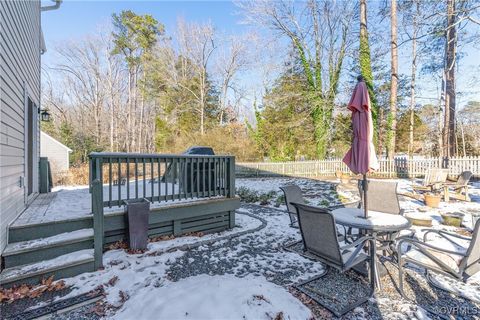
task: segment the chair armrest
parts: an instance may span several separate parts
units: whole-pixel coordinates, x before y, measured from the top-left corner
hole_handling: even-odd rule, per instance
[[[445,253],[466,257],[466,254],[441,248],[428,244],[419,240],[413,239],[409,237],[402,237],[404,236],[397,238],[397,250],[398,254],[401,254],[401,246],[403,243],[407,243],[419,249],[424,249],[426,248],[434,250],[443,253]]]
[[[373,246],[375,239],[371,236],[365,236],[358,239],[352,243],[348,245],[344,246],[340,248],[342,255],[344,251],[346,251],[351,248],[355,248],[353,252],[346,262],[344,262],[344,267],[349,268],[353,266],[353,263],[367,242],[372,242]]]
[[[347,250],[353,247],[357,247],[358,245],[363,244],[368,241],[372,241],[375,239],[371,236],[364,236],[354,241],[354,242],[344,246],[340,247],[340,250],[343,251]]]
[[[443,230],[433,229],[423,229],[420,231],[424,232],[423,241],[426,242],[427,240],[427,236],[429,233],[433,233],[437,234],[442,237],[446,238],[447,240],[451,241],[453,240],[448,239],[447,236],[450,236],[458,238],[463,240],[467,240],[471,241],[471,239],[470,237],[462,236],[456,233],[448,232]]]

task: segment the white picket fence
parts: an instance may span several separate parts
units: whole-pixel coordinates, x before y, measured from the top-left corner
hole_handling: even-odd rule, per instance
[[[334,159],[330,160],[306,161],[276,162],[258,162],[236,163],[236,175],[239,177],[255,177],[278,176],[312,177],[327,176],[333,176],[336,172],[351,173],[347,166],[343,163],[341,159]],[[379,160],[380,168],[372,175],[380,177],[400,177],[411,178],[424,176],[425,172],[430,168],[449,168],[449,177],[455,177],[463,171],[471,171],[477,179],[480,177],[480,157],[460,157],[451,159],[434,158],[418,159],[398,158],[394,160]]]

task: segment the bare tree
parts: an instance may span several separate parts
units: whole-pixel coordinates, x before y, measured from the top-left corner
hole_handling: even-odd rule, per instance
[[[227,111],[228,97],[229,92],[238,97],[241,90],[235,85],[235,77],[248,65],[249,61],[247,54],[247,46],[248,40],[246,36],[238,37],[240,36],[231,36],[222,42],[223,46],[219,51],[221,52],[215,57],[215,64],[213,72],[218,77],[218,85],[220,89],[220,104],[219,121],[220,125],[223,125],[226,111]]]
[[[92,133],[95,138],[96,145],[100,146],[102,141],[103,111],[105,96],[105,87],[103,81],[105,75],[105,71],[101,55],[101,43],[98,38],[88,38],[83,41],[70,42],[67,46],[56,49],[62,60],[53,69],[64,74],[71,98],[82,109],[84,115],[92,115],[95,124]],[[84,127],[89,129],[89,126]]]
[[[238,1],[237,4],[243,11],[247,22],[253,24],[267,27],[281,36],[287,37],[299,58],[302,65],[305,77],[310,89],[311,113],[315,128],[314,132],[318,157],[322,158],[326,156],[330,139],[333,109],[338,90],[339,81],[346,53],[353,39],[349,33],[354,15],[354,5],[348,1],[323,1],[311,0],[305,3],[295,3],[291,1],[270,1],[264,0],[252,1]]]
[[[213,26],[211,23],[202,24],[188,23],[180,19],[177,27],[179,47],[180,54],[185,68],[189,62],[196,71],[196,76],[198,79],[198,92],[185,87],[197,100],[197,105],[196,110],[200,118],[200,132],[203,136],[205,132],[205,124],[207,100],[208,91],[210,90],[210,84],[207,76],[207,72],[213,53],[217,47],[215,43],[215,34]]]
[[[391,69],[391,76],[390,99],[390,112],[388,121],[389,125],[389,136],[388,155],[389,159],[393,159],[395,153],[396,137],[397,115],[397,102],[398,80],[398,54],[397,31],[397,0],[391,0]]]

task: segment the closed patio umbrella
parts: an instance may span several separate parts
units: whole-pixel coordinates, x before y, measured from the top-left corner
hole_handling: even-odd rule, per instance
[[[350,101],[348,107],[352,112],[352,121],[353,137],[351,147],[342,160],[350,169],[354,174],[363,174],[363,190],[364,194],[363,199],[364,203],[365,217],[368,217],[367,190],[368,187],[366,174],[378,169],[378,164],[373,143],[373,122],[371,112],[371,108],[369,96],[367,88],[362,76],[359,76],[357,85],[356,85]]]

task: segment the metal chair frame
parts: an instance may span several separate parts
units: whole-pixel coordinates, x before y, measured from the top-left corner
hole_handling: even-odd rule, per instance
[[[342,246],[338,243],[338,235],[334,217],[328,209],[310,206],[299,203],[290,203],[296,208],[300,231],[302,236],[302,240],[304,245],[304,251],[308,253],[317,260],[325,264],[329,267],[333,267],[343,273],[364,262],[370,259],[370,266],[374,262],[372,254],[361,256],[368,243],[372,248],[374,239],[372,236],[364,236],[349,244]],[[306,239],[306,231],[302,220],[303,212],[307,212],[320,215],[324,215],[326,221],[323,227],[331,230],[332,234],[324,237],[325,245],[328,245],[328,241],[332,242],[336,238],[335,244],[330,243],[331,247],[340,259],[336,259],[325,252],[323,253],[312,249]],[[339,317],[367,301],[373,295],[375,288],[375,281],[374,268],[370,268],[370,290],[368,296],[351,303],[346,307],[339,311],[337,311],[313,297],[303,286],[326,275],[329,269],[320,275],[293,286],[311,298],[334,314]],[[343,261],[343,254],[350,251],[352,248],[353,250],[347,261]]]
[[[405,263],[417,265],[424,268],[428,278],[428,271],[432,271],[464,282],[471,276],[480,270],[480,220],[476,222],[473,233],[471,238],[448,232],[442,230],[428,229],[424,229],[425,233],[422,241],[405,237],[400,237],[397,242],[397,251],[399,275],[399,289],[401,294],[405,297],[403,286],[403,282],[404,274],[403,267]],[[434,246],[430,244],[426,243],[428,235],[434,233],[456,245],[462,246],[451,238],[456,238],[471,241],[465,253],[448,250]],[[401,246],[405,243],[413,247],[434,262],[436,266],[431,266],[414,259],[402,256]],[[428,249],[441,253],[463,257],[458,265],[458,270],[453,269],[430,252]]]

